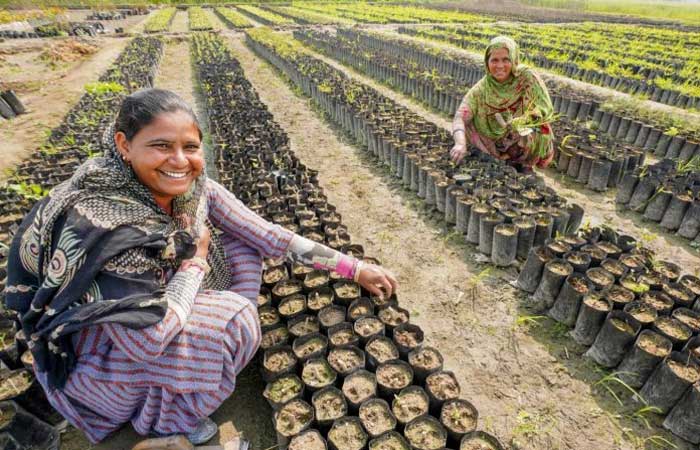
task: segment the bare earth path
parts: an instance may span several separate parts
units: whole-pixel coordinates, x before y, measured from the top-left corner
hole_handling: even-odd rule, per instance
[[[129,39],[123,38],[102,38],[98,41],[101,48],[98,52],[64,70],[51,70],[28,60],[20,66],[18,70],[33,72],[31,86],[27,85],[26,91],[18,90],[22,100],[27,108],[28,112],[2,124],[0,128],[0,140],[2,147],[0,162],[0,177],[4,177],[4,170],[15,166],[23,159],[39,148],[46,138],[46,132],[59,125],[64,116],[83,94],[85,84],[97,80],[101,73],[109,67],[126,45]]]
[[[216,412],[212,417],[219,426],[219,433],[208,445],[222,444],[241,433],[252,442],[251,449],[265,449],[274,445],[276,441],[270,418],[271,412],[268,405],[261,394],[264,388],[257,363],[248,366],[238,377],[236,391]],[[155,81],[155,86],[176,92],[192,105],[198,105],[198,98],[192,74],[188,41],[180,38],[174,38],[167,41],[165,51],[158,76]],[[97,446],[91,446],[77,430],[72,429],[64,437],[63,450],[84,450],[90,448],[102,450],[128,450],[144,438],[136,434],[130,424],[125,427]],[[205,119],[201,108],[197,108],[200,120],[204,125]]]
[[[473,262],[473,249],[462,244],[427,215],[418,212],[414,194],[406,194],[392,179],[381,173],[363,153],[340,137],[314,111],[308,100],[297,96],[268,65],[253,55],[238,36],[229,36],[229,44],[248,78],[290,137],[292,148],[306,165],[320,171],[319,179],[330,201],[337,206],[356,243],[364,244],[367,252],[397,273],[400,284],[399,298],[417,323],[425,329],[428,343],[440,349],[446,357],[445,366],[457,374],[463,389],[462,396],[474,403],[479,410],[481,427],[494,432],[515,449],[567,449],[586,450],[643,448],[622,435],[622,427],[640,435],[665,434],[657,429],[649,432],[624,416],[628,411],[617,406],[608,396],[592,387],[600,376],[580,355],[582,350],[557,327],[548,322],[528,327],[519,293],[506,285],[501,278],[503,272],[483,272],[484,268]]]
[[[188,14],[186,10],[178,10],[172,22],[168,31],[178,33],[187,33],[189,30],[189,19]]]
[[[607,224],[624,232],[643,239],[645,244],[657,252],[661,259],[667,259],[678,264],[697,275],[700,270],[700,251],[689,246],[690,241],[670,235],[659,224],[649,221],[643,220],[640,215],[629,211],[617,209],[614,200],[614,190],[603,193],[597,193],[569,180],[554,169],[539,171],[548,184],[573,202],[582,205],[592,225]],[[441,113],[430,110],[417,101],[393,90],[356,71],[355,70],[317,52],[312,52],[314,56],[345,72],[350,76],[372,87],[391,99],[413,111],[422,117],[446,129],[451,130],[451,119]]]

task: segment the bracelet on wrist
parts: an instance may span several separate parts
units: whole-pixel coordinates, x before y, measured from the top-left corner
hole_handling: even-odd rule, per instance
[[[362,260],[358,260],[355,266],[354,274],[353,277],[353,281],[355,282],[359,282],[359,278],[361,271],[362,271],[365,264]]]
[[[201,257],[195,256],[182,262],[181,268],[185,270],[191,266],[195,266],[199,268],[205,275],[209,273],[211,269],[207,261]]]

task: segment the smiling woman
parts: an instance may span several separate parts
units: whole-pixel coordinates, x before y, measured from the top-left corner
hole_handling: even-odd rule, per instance
[[[183,100],[172,92],[164,90],[151,90],[132,95],[124,101],[115,125],[115,144],[124,161],[131,166],[140,181],[150,189],[158,205],[168,214],[172,213],[171,202],[176,196],[184,194],[195,179],[202,173],[205,162],[202,147],[202,133],[195,114]]]
[[[129,421],[139,434],[185,434],[194,445],[208,441],[218,429],[209,417],[234,390],[237,375],[256,353],[261,337],[256,301],[261,281],[262,259],[289,256],[292,260],[354,279],[375,295],[392,295],[397,286],[392,273],[303,238],[256,215],[219,184],[205,177],[199,125],[190,107],[173,92],[151,89],[132,94],[124,100],[114,126],[105,133],[104,156],[87,160],[69,180],[53,189],[24,219],[13,240],[8,263],[6,307],[17,311],[34,358],[34,371],[52,405],[95,444]]]
[[[553,118],[553,107],[547,90],[543,82],[529,67],[519,64],[519,54],[517,45],[511,38],[500,36],[493,39],[487,47],[484,60],[487,73],[465,96],[455,114],[453,124],[453,133],[455,144],[451,151],[451,157],[456,162],[462,161],[467,151],[467,142],[498,159],[504,160],[523,172],[530,172],[534,166],[546,167],[553,158],[553,137],[550,123]]]

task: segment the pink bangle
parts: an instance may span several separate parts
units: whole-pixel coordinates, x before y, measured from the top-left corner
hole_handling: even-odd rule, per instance
[[[359,277],[364,267],[365,263],[361,260],[357,260],[354,269],[353,281],[357,283],[358,281],[359,283]]]

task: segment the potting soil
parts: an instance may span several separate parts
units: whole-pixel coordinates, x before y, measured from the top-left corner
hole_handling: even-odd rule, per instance
[[[309,294],[307,303],[309,307],[314,310],[319,310],[324,307],[330,305],[332,302],[332,298],[330,294],[326,294],[318,291],[314,291]]]
[[[302,311],[305,309],[305,301],[303,297],[294,297],[280,304],[279,308],[279,312],[285,316],[289,316]]]
[[[588,286],[583,278],[577,277],[571,279],[570,283],[576,292],[583,294],[589,291]]]
[[[700,329],[700,318],[692,316],[690,312],[688,313],[681,311],[682,312],[677,312],[673,311],[676,313],[672,316],[689,327],[693,330],[697,330]]]
[[[293,438],[290,443],[288,450],[326,450],[326,444],[324,440],[318,432],[313,432],[303,433],[300,435]]]
[[[442,448],[446,442],[446,437],[437,426],[436,424],[428,421],[423,421],[421,420],[413,423],[405,428],[405,436],[414,448],[421,450],[436,450]]]
[[[409,318],[406,312],[396,308],[392,305],[391,305],[379,311],[378,316],[383,323],[393,326],[396,326],[408,322]]]
[[[314,397],[313,403],[316,413],[316,419],[319,421],[328,421],[337,419],[345,415],[346,409],[343,399],[336,390],[331,391],[323,392],[315,398]]]
[[[381,382],[382,385],[394,388],[400,388],[409,385],[411,380],[410,374],[406,368],[402,366],[393,364],[385,364],[377,368],[377,380]]]
[[[645,334],[641,335],[639,339],[638,346],[647,352],[655,356],[659,356],[661,357],[665,356],[668,352],[663,344],[664,342],[662,337],[655,333],[653,334]]]
[[[477,423],[477,417],[474,417],[473,410],[466,405],[459,402],[449,402],[444,405],[441,414],[441,421],[450,429],[460,433],[465,433],[476,429]]]
[[[261,348],[269,348],[280,343],[284,342],[288,339],[289,333],[286,327],[282,327],[263,333],[261,344]]]
[[[633,327],[623,320],[615,318],[611,318],[610,322],[614,327],[627,334],[634,334],[634,330]]]
[[[353,342],[356,336],[352,329],[348,328],[349,329],[343,329],[336,332],[331,335],[330,341],[333,346],[339,346],[348,344]]]
[[[654,321],[656,317],[656,313],[650,305],[641,304],[639,305],[633,305],[633,307],[626,311],[635,319],[642,324],[648,324]]]
[[[328,360],[331,366],[338,372],[346,372],[351,369],[358,368],[362,365],[362,357],[357,353],[351,349],[339,348],[335,348],[328,354]]]
[[[321,387],[327,385],[336,375],[333,370],[325,359],[322,359],[308,362],[302,370],[302,380],[308,385],[312,387]]]
[[[394,333],[394,338],[396,342],[405,347],[410,348],[414,348],[422,342],[422,339],[418,331],[405,329],[403,330],[396,330]]]
[[[481,438],[477,437],[467,440],[463,440],[460,446],[460,450],[496,450],[496,448]]]
[[[697,365],[693,364],[684,364],[684,363],[669,359],[667,363],[670,369],[679,377],[689,382],[689,383],[693,383],[700,379],[700,369]]]
[[[375,339],[366,345],[366,352],[375,358],[380,364],[393,359],[397,359],[399,356],[398,348],[388,339]]]
[[[0,382],[0,402],[14,397],[26,391],[30,386],[33,380],[33,376],[26,370],[17,370],[9,374],[9,376],[3,378]]]
[[[410,450],[409,445],[401,439],[400,435],[389,434],[378,438],[370,443],[370,450]]]
[[[437,352],[433,349],[429,348],[422,348],[410,354],[409,355],[409,362],[412,366],[421,368],[427,370],[431,370],[436,368],[440,366],[441,362]]]
[[[302,383],[294,376],[284,376],[270,383],[267,389],[265,390],[264,395],[272,401],[280,404],[285,403],[299,394],[302,389]]]
[[[353,283],[343,283],[339,286],[336,286],[335,289],[336,295],[342,298],[359,298],[360,292],[359,286]]]
[[[684,329],[683,325],[672,318],[668,317],[659,317],[655,323],[655,326],[661,331],[667,335],[678,340],[682,341],[686,340],[690,338],[692,334],[689,329]]]
[[[288,350],[282,350],[268,355],[268,356],[264,362],[264,367],[271,372],[277,372],[287,367],[295,362],[295,358],[292,352]]]
[[[393,429],[395,424],[395,421],[390,412],[385,402],[375,401],[375,402],[363,404],[359,411],[359,416],[365,429],[372,435],[376,436],[386,431]]]
[[[449,373],[444,372],[440,373],[436,373],[429,376],[426,381],[426,385],[438,400],[444,400],[456,398],[460,395],[460,388],[459,384],[453,375]]]
[[[357,333],[361,336],[367,337],[375,334],[381,330],[383,326],[383,324],[378,318],[374,317],[368,317],[366,318],[362,318],[355,322],[354,328]]]
[[[309,317],[304,320],[298,322],[291,326],[290,325],[289,332],[297,336],[301,336],[319,331],[319,323],[315,318]]]
[[[338,450],[360,450],[365,446],[367,438],[364,431],[359,423],[353,421],[349,421],[339,425],[335,424],[329,432],[328,439],[336,446]]]
[[[428,412],[429,405],[426,397],[425,397],[419,392],[406,392],[395,397],[392,406],[392,410],[394,414],[401,422],[406,423]]]
[[[296,347],[295,352],[297,357],[301,359],[306,357],[320,350],[325,346],[325,342],[320,337],[316,337],[311,339],[304,343]]]
[[[291,436],[299,433],[314,417],[313,410],[310,405],[300,400],[294,400],[284,405],[276,414],[275,427],[278,432],[286,436]]]
[[[362,401],[375,395],[376,390],[374,378],[373,380],[370,375],[362,373],[348,376],[345,380],[342,387],[342,391],[349,400],[354,403],[359,403]]]

